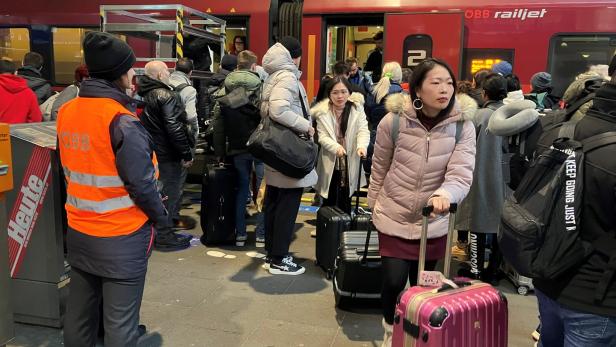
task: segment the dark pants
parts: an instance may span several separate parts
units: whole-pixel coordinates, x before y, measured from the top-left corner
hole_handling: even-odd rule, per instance
[[[405,289],[408,280],[411,286],[416,285],[418,272],[418,261],[414,260],[409,260],[387,257],[382,257],[383,285],[381,294],[383,314],[385,321],[392,326],[394,319],[396,305],[399,294]],[[425,270],[430,271],[434,270],[437,261],[426,261],[425,266]]]
[[[534,289],[538,300],[541,325],[539,347],[576,347],[580,346],[591,347],[599,347],[616,346],[616,317],[608,317],[587,313],[580,312],[568,309],[558,303],[545,295],[540,290]]]
[[[254,163],[257,180],[256,185],[260,185],[261,180],[263,179],[264,171],[264,166],[262,162],[255,160],[251,154],[247,153],[234,155],[233,160],[234,166],[237,172],[238,184],[236,199],[235,219],[236,223],[236,234],[239,236],[246,236],[246,216],[245,218],[247,200],[250,198],[250,179]]]
[[[103,301],[103,316],[105,331],[105,346],[137,346],[138,336],[139,313],[142,299],[145,280],[145,273],[140,277],[128,279],[115,279],[102,277],[88,273],[72,266],[66,316],[64,324],[64,342],[67,347],[84,347],[95,346],[99,324],[99,302]]]
[[[265,227],[266,249],[268,256],[277,260],[287,256],[292,238],[295,224],[303,192],[303,188],[280,188],[268,185],[267,184],[266,189],[264,205],[265,215]]]
[[[159,167],[160,175],[159,180],[162,184],[162,188],[163,196],[167,197],[164,203],[168,213],[168,228],[162,228],[157,231],[160,237],[161,232],[166,233],[172,232],[172,228],[174,224],[173,221],[176,211],[179,211],[183,187],[182,172],[183,170],[181,162],[160,162]]]
[[[324,199],[322,206],[335,206],[339,207],[343,211],[349,214],[351,213],[351,199],[349,196],[349,192],[348,179],[341,179],[342,171],[334,169],[328,193],[328,198]],[[341,184],[344,182],[344,185]]]
[[[469,245],[469,255],[472,275],[477,279],[489,282],[494,279],[499,271],[502,260],[502,256],[499,249],[496,235],[470,232],[469,235],[470,240]],[[486,249],[489,245],[491,252],[487,269],[485,267],[486,253]]]

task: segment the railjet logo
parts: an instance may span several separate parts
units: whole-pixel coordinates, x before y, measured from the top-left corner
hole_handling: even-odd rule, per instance
[[[509,19],[519,19],[523,21],[527,19],[536,18],[543,18],[547,12],[547,9],[535,10],[532,11],[528,9],[516,9],[512,11],[495,11],[494,18]]]
[[[536,19],[543,18],[548,13],[548,9],[533,10],[525,8],[519,8],[521,9],[506,10],[508,11],[499,10],[499,11],[475,9],[469,9],[465,11],[465,19],[506,19],[519,20],[524,21],[528,19]]]

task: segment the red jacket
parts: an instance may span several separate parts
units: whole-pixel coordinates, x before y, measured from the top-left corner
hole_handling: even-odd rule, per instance
[[[29,89],[25,80],[19,76],[8,74],[0,74],[0,122],[15,124],[20,123],[41,122],[42,118],[38,103],[37,98],[33,91]]]

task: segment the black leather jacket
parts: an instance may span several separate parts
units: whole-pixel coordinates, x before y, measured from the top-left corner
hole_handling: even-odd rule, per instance
[[[192,160],[191,147],[194,147],[194,142],[189,134],[187,116],[179,94],[171,90],[168,86],[161,82],[153,79],[147,76],[142,76],[139,80],[139,93],[146,105],[141,117],[141,121],[150,134],[155,145],[158,161],[164,162],[177,161],[183,160],[188,161]]]

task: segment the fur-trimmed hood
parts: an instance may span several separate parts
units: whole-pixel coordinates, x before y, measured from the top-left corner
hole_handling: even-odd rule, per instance
[[[317,119],[322,116],[330,112],[329,103],[330,103],[329,99],[324,99],[311,108],[310,111],[311,116]],[[349,96],[349,100],[353,103],[355,108],[358,110],[363,110],[364,102],[364,96],[360,93],[354,92]]]
[[[405,93],[399,93],[397,94],[393,94],[388,96],[385,103],[386,110],[389,112],[397,113],[408,118],[417,118],[416,110],[412,107],[411,96]],[[476,102],[474,112],[472,111],[473,106],[466,100],[462,101],[457,97],[455,104],[449,116],[449,117],[460,116],[462,120],[472,120],[475,113],[476,113],[477,107]],[[465,105],[461,105],[463,101]]]

